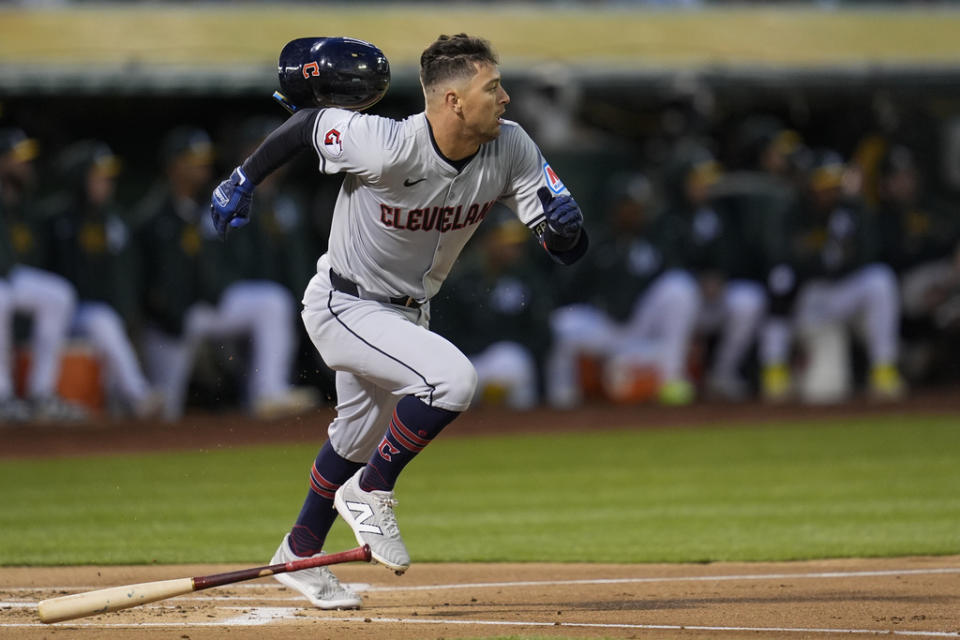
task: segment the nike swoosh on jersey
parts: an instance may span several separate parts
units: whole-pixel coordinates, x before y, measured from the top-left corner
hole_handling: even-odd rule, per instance
[[[427,179],[425,178],[421,178],[416,180],[412,180],[408,178],[404,180],[404,186],[407,187],[413,186]]]

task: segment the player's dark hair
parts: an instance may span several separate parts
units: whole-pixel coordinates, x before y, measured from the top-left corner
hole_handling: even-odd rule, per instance
[[[485,64],[498,65],[499,61],[489,42],[485,39],[461,33],[452,36],[442,35],[422,53],[420,61],[420,77],[424,87],[428,88],[445,81],[460,77],[471,77],[476,71],[475,64]]]

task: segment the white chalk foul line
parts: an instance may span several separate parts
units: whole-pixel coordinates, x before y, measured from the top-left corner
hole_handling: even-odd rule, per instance
[[[735,626],[621,623],[595,623],[522,621],[403,618],[311,616],[305,619],[336,623],[351,622],[360,623],[415,624],[503,627],[621,629],[648,630],[772,633],[836,634],[878,636],[882,635],[939,638],[960,638],[960,632],[909,630],[784,627],[757,627]],[[169,628],[227,626],[262,626],[278,620],[292,620],[300,609],[285,607],[260,607],[246,610],[241,615],[218,621],[199,621],[118,623],[66,622],[55,626],[64,627],[131,628],[162,627]],[[41,623],[0,623],[0,628],[50,627]]]
[[[736,574],[719,575],[581,579],[544,581],[511,581],[399,586],[374,586],[363,583],[346,583],[353,590],[361,592],[391,592],[464,589],[473,588],[509,588],[539,586],[559,586],[660,583],[765,580],[812,579],[839,579],[865,577],[892,577],[899,576],[960,574],[960,567],[941,568],[804,573]],[[65,591],[78,592],[104,588],[100,586],[72,586],[16,587],[1,587],[5,591]],[[271,582],[231,585],[227,588],[272,589],[285,589],[283,585]],[[208,596],[207,599],[228,599],[233,596]],[[204,596],[183,596],[188,599],[204,599]]]
[[[365,591],[378,592],[440,590],[476,588],[509,588],[513,587],[587,585],[656,583],[677,582],[702,582],[725,581],[810,579],[827,579],[916,575],[960,574],[960,568],[935,568],[931,569],[805,573],[753,574],[701,576],[685,576],[637,578],[590,579],[539,581],[484,582],[480,583],[463,583],[440,585],[392,586],[371,586]]]
[[[666,625],[619,623],[586,623],[564,622],[516,621],[446,619],[397,618],[329,617],[319,619],[325,621],[350,621],[370,623],[384,623],[461,625],[528,627],[579,628],[616,629],[695,631],[777,633],[840,634],[867,635],[899,635],[923,637],[936,637],[953,638],[960,637],[960,632],[852,629],[772,627],[717,626],[695,625]]]
[[[278,620],[290,620],[298,618],[296,614],[302,610],[296,607],[255,607],[257,608],[243,609],[243,613],[227,619],[208,621],[150,622],[125,623],[69,622],[57,623],[52,625],[40,623],[0,623],[0,628],[22,628],[43,627],[70,628],[74,627],[87,628],[138,628],[155,627],[172,628],[195,627],[230,627],[263,626]],[[235,609],[233,606],[224,609]]]

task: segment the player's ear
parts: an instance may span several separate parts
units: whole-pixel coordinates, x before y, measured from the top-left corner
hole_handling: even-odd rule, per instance
[[[459,116],[462,112],[462,102],[458,92],[451,88],[452,89],[447,89],[444,95],[444,105],[448,108],[455,114]]]

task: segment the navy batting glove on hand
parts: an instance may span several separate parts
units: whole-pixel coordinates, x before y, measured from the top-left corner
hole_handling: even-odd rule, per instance
[[[229,179],[220,183],[213,193],[211,204],[211,217],[217,232],[223,240],[229,228],[238,228],[246,225],[249,221],[250,208],[254,186],[247,178],[239,166],[232,173]]]
[[[541,187],[537,194],[543,205],[547,224],[553,233],[564,238],[575,238],[583,225],[583,214],[575,201],[570,195],[552,196],[548,187]]]

